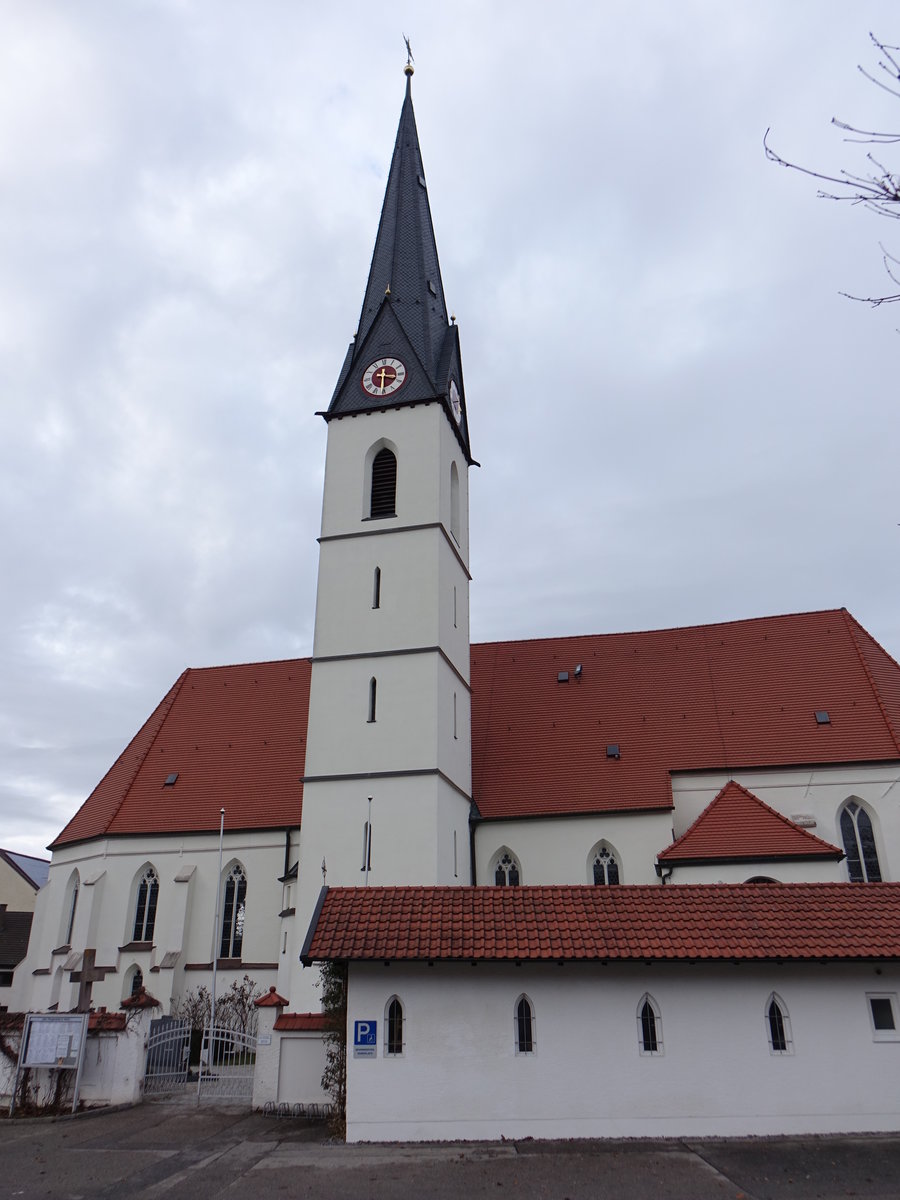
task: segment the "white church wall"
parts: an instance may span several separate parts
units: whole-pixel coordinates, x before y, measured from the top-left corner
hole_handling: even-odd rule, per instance
[[[478,824],[475,831],[476,879],[479,884],[493,884],[493,860],[500,849],[505,846],[515,855],[521,867],[521,883],[526,885],[577,884],[593,882],[589,859],[595,846],[602,841],[614,852],[619,866],[620,882],[627,884],[658,883],[654,867],[656,854],[671,842],[671,812],[595,814],[578,817],[536,818],[527,820],[485,821]]]
[[[900,1041],[875,1040],[866,993],[898,993],[900,973],[898,965],[598,965],[396,965],[352,964],[350,978],[347,1136],[350,1141],[519,1138],[526,1137],[717,1136],[898,1130],[896,1079],[900,1061]],[[647,992],[657,1005],[662,1054],[641,1054],[637,1012]],[[514,1008],[523,993],[534,1003],[535,1053],[516,1054]],[[790,1053],[773,1053],[767,1033],[766,1008],[773,991],[784,1002]],[[385,1006],[395,994],[405,1010],[403,1055],[385,1056]],[[356,1020],[378,1020],[376,1058],[355,1058],[351,1047]]]
[[[676,867],[667,881],[671,885],[693,884],[742,883],[762,877],[781,883],[797,883],[842,882],[845,878],[842,862],[814,859],[807,861],[767,861],[683,865],[666,863],[666,872],[672,865]]]
[[[219,848],[217,834],[102,839],[55,850],[47,884],[39,895],[42,911],[33,931],[28,953],[16,973],[10,1007],[39,1011],[56,1001],[62,1011],[77,1002],[78,985],[69,982],[69,971],[80,964],[74,959],[88,946],[96,949],[96,964],[117,969],[93,985],[92,1004],[115,1010],[126,993],[129,969],[136,964],[141,968],[147,990],[161,1001],[166,1011],[178,983],[188,988],[211,983],[209,970],[183,973],[185,965],[211,962]],[[255,964],[277,963],[279,948],[278,913],[281,909],[284,831],[247,831],[226,834],[222,866],[240,860],[248,881],[243,960]],[[153,865],[159,878],[159,898],[152,950],[125,949],[132,940],[136,876],[147,862]],[[67,890],[73,870],[78,870],[81,880],[69,955],[52,953],[65,935]],[[260,985],[274,983],[274,967],[249,971]],[[177,969],[154,971],[169,951],[176,959]],[[64,965],[58,995],[54,996],[54,975]]]
[[[789,818],[811,817],[816,824],[808,826],[810,832],[843,850],[839,822],[840,811],[847,800],[854,798],[865,807],[872,819],[882,876],[885,881],[900,879],[900,763],[864,764],[726,772],[686,772],[673,774],[672,780],[676,837],[683,833],[729,780],[733,779],[759,797],[763,802]],[[846,866],[841,864],[839,878],[847,879]]]

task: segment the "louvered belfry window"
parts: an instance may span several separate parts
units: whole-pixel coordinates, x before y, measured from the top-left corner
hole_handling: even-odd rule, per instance
[[[393,452],[387,448],[382,448],[376,455],[372,464],[370,508],[370,518],[394,516],[396,503],[397,460]]]

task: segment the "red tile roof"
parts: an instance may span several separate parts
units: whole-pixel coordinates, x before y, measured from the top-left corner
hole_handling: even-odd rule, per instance
[[[304,948],[304,961],[406,961],[741,960],[900,959],[900,884],[771,884],[653,886],[449,887],[329,888]]]
[[[685,833],[657,856],[659,861],[675,864],[732,861],[756,861],[776,859],[804,859],[813,857],[839,859],[844,856],[841,850],[806,831],[767,805],[743,786],[731,780],[718,794]]]
[[[887,760],[900,758],[900,667],[843,609],[665,630],[472,646],[473,796],[484,818],[671,807],[670,771]],[[816,725],[815,710],[828,710],[830,725]],[[606,746],[617,743],[621,757],[607,758]],[[556,682],[560,671],[569,671],[569,683]],[[576,681],[573,672],[579,662],[584,670]]]
[[[186,670],[52,845],[57,846],[103,835],[207,831],[218,830],[220,807],[226,806],[226,830],[295,827],[300,823],[310,671],[309,659]],[[168,775],[178,772],[174,786],[164,786]]]
[[[900,667],[845,610],[835,610],[658,631],[481,644],[471,650],[473,796],[483,818],[671,808],[671,771],[893,760],[900,758]],[[185,671],[53,845],[57,846],[104,835],[218,830],[220,806],[225,804],[227,829],[279,828],[299,825],[311,665],[309,659]],[[828,710],[830,724],[816,724],[816,710]],[[606,757],[611,743],[620,746],[620,758]],[[178,771],[174,787],[163,786],[166,775]],[[557,683],[558,672],[568,670],[570,682]]]
[[[283,1013],[276,1017],[273,1028],[277,1031],[325,1031],[333,1026],[334,1020],[329,1014],[319,1012],[317,1013]]]

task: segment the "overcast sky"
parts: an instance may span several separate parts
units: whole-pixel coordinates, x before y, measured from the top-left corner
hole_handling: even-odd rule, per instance
[[[868,32],[900,42],[896,2],[780,0],[582,2],[322,3],[288,0],[0,0],[0,846],[40,855],[184,667],[306,655],[311,651],[325,434],[322,418],[358,316],[404,89],[404,31],[416,57],[413,93],[448,304],[460,325],[474,468],[471,475],[472,640],[623,631],[845,605],[896,656],[900,655],[898,306],[872,310],[838,295],[885,291],[878,241],[900,251],[900,227],[856,208],[817,199],[815,181],[766,162],[763,133],[783,156],[830,171],[864,168],[864,148],[843,143],[832,115],[875,129],[900,128],[900,103],[865,81],[856,64],[878,70]]]

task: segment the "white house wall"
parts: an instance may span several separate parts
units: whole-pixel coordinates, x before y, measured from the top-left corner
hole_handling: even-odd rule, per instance
[[[347,1137],[349,1141],[585,1137],[765,1135],[900,1129],[897,1095],[900,1041],[874,1041],[866,993],[898,993],[900,970],[897,965],[578,965],[350,965]],[[660,1010],[663,1054],[643,1055],[639,1051],[637,1011],[648,991]],[[766,1006],[774,990],[786,1006],[793,1053],[772,1054],[767,1035]],[[532,1001],[535,1014],[535,1054],[517,1055],[514,1042],[514,1006],[524,992]],[[384,1057],[384,1008],[395,994],[405,1009],[403,1056]],[[353,1058],[354,1021],[378,1020],[376,1058]]]

